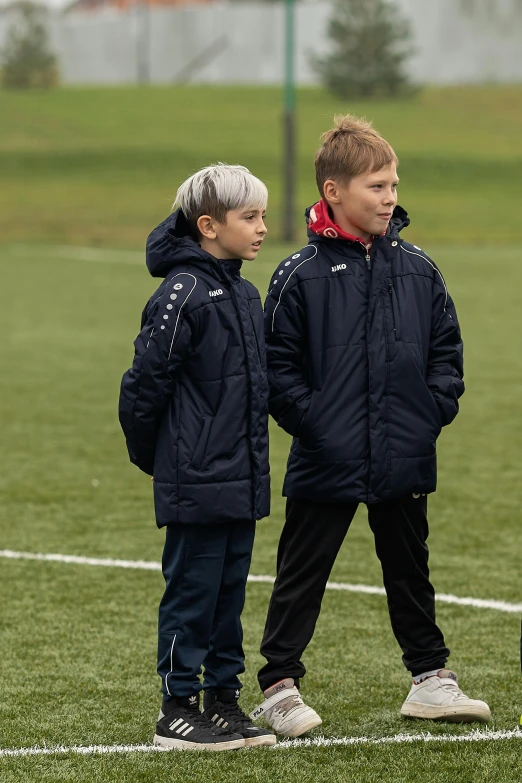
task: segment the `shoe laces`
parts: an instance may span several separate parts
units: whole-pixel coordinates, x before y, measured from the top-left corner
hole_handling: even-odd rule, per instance
[[[217,726],[212,722],[198,710],[182,709],[182,710],[191,721],[196,728],[200,728],[209,731],[214,735],[218,736],[230,733],[230,732]]]
[[[444,682],[440,681],[440,686],[443,690],[451,695],[456,698],[468,698],[462,691],[456,682],[451,680]]]
[[[219,702],[220,706],[220,710],[229,720],[229,724],[233,723],[237,725],[251,725],[251,721],[239,706],[238,701],[232,702]]]

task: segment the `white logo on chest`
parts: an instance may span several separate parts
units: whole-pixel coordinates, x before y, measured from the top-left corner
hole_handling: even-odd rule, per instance
[[[209,291],[210,298],[211,297],[215,297],[223,294],[223,290],[221,289],[217,289],[213,291]]]
[[[331,269],[332,272],[335,272],[347,269],[346,264],[338,264],[340,265],[333,266]]]

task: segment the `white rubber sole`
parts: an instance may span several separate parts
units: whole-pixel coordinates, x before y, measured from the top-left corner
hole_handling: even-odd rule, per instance
[[[272,725],[271,726],[278,734],[290,738],[296,738],[321,725],[322,725],[322,720],[318,714],[310,707],[307,712],[303,714],[279,728]]]
[[[459,706],[439,706],[429,705],[418,702],[408,702],[403,704],[401,711],[401,715],[410,718],[436,720],[441,720],[464,723],[480,721],[481,722],[488,722],[491,718],[491,713],[489,707],[478,704],[472,707],[463,705]]]
[[[244,739],[213,743],[201,743],[189,742],[185,740],[165,737],[159,735],[155,735],[152,744],[174,750],[196,750],[217,751],[236,750],[245,747],[246,743]]]

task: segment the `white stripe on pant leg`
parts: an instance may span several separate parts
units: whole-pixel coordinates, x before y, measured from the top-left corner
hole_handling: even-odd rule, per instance
[[[173,672],[173,650],[174,646],[177,636],[175,633],[171,647],[170,656],[171,669],[170,670],[165,677],[165,685],[168,695],[172,696],[168,686],[168,675]]]

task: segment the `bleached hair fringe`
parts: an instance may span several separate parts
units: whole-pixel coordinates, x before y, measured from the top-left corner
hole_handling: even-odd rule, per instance
[[[265,209],[267,204],[268,192],[264,183],[256,177],[244,166],[218,163],[202,169],[194,174],[179,187],[172,209],[180,207],[187,216],[201,214],[202,205],[208,202],[210,194],[212,200],[220,204],[225,211],[243,208],[250,209]]]

